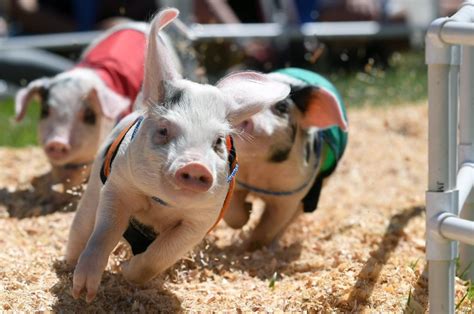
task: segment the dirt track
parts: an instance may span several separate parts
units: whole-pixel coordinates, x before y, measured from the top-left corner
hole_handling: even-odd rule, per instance
[[[115,250],[103,279],[97,299],[89,306],[83,301],[74,301],[70,295],[71,276],[61,261],[73,213],[64,212],[24,219],[11,218],[0,200],[0,309],[17,311],[49,310],[70,312],[95,311],[149,312],[154,311],[281,311],[319,310],[340,312],[361,311],[380,313],[409,311],[422,312],[427,308],[424,251],[424,191],[426,187],[426,144],[427,110],[424,104],[394,108],[350,111],[350,136],[348,149],[338,170],[323,190],[319,209],[315,213],[305,215],[292,225],[277,248],[247,253],[239,251],[239,244],[247,232],[233,231],[222,223],[195,252],[164,274],[142,288],[134,287],[125,282],[118,271],[119,262],[129,253],[125,245],[118,246]],[[0,187],[3,197],[10,197],[19,186],[24,189],[31,177],[47,171],[47,165],[38,148],[16,150],[0,148]],[[459,281],[456,299],[461,298],[466,288]],[[465,311],[473,307],[466,304]]]

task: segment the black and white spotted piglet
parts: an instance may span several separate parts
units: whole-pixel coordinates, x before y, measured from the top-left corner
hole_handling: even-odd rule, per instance
[[[234,228],[240,228],[247,223],[252,207],[246,200],[248,194],[252,193],[265,201],[265,208],[263,215],[249,238],[250,249],[269,244],[280,235],[299,213],[315,211],[323,182],[333,171],[342,155],[347,141],[347,125],[345,111],[342,100],[335,87],[323,77],[313,72],[295,68],[289,68],[266,75],[270,79],[291,86],[291,94],[283,100],[275,102],[270,108],[259,113],[244,121],[240,126],[244,134],[236,139],[236,146],[239,153],[240,169],[237,179],[236,190],[233,197],[230,208],[225,217],[227,224]]]

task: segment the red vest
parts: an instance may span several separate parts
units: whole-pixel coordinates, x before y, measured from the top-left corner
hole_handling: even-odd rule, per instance
[[[90,68],[98,74],[108,87],[118,94],[131,100],[129,112],[141,88],[144,75],[144,68],[146,45],[146,34],[141,31],[134,29],[120,29],[103,39],[88,51],[76,67]]]

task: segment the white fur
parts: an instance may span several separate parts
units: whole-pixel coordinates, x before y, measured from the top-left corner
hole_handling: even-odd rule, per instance
[[[63,177],[61,173],[67,171],[62,168],[65,164],[76,164],[87,163],[94,159],[97,150],[124,110],[130,106],[130,99],[121,96],[107,86],[95,71],[81,67],[57,75],[51,78],[42,78],[34,81],[18,92],[16,99],[16,113],[18,121],[23,117],[31,99],[38,96],[38,91],[42,88],[49,89],[49,94],[53,99],[50,104],[50,113],[48,117],[40,120],[38,130],[39,143],[44,147],[53,140],[68,144],[71,148],[70,152],[62,159],[49,159],[59,177]],[[118,25],[105,32],[91,43],[84,51],[81,56],[80,61],[96,46],[115,32],[125,29],[133,29],[148,34],[149,28],[148,23],[132,22]],[[91,105],[96,114],[96,125],[86,125],[80,119],[81,113],[87,105]],[[69,170],[64,176],[71,176],[79,179],[70,181],[68,185],[75,185],[84,181],[89,175],[88,168],[80,170],[81,176],[73,176]],[[179,72],[181,68],[175,51],[170,49],[174,65]],[[135,102],[139,103],[143,97],[139,94]],[[170,44],[167,37],[166,42]]]
[[[149,39],[144,81],[142,110],[124,119],[113,131],[105,145],[110,144],[122,129],[141,114],[144,118],[135,138],[131,140],[132,131],[128,132],[115,158],[111,173],[104,186],[99,180],[99,171],[103,161],[103,151],[95,161],[90,183],[80,203],[70,231],[66,258],[69,263],[76,266],[73,282],[73,295],[77,298],[83,289],[87,290],[87,302],[94,298],[104,269],[110,253],[126,229],[131,216],[156,230],[160,234],[146,251],[135,256],[122,267],[125,279],[137,283],[148,281],[169,267],[201,241],[209,229],[216,221],[229,187],[226,178],[228,174],[227,152],[224,141],[217,146],[217,139],[226,137],[237,123],[248,117],[250,112],[256,112],[265,108],[268,103],[280,100],[288,94],[289,88],[282,84],[270,82],[263,74],[251,73],[252,80],[248,80],[250,73],[235,74],[229,78],[236,90],[242,90],[242,86],[249,87],[248,99],[252,99],[251,103],[242,103],[224,77],[222,88],[194,83],[183,79],[172,65],[172,61],[163,44],[157,37],[157,33],[177,16],[177,10],[169,9],[159,13],[152,23]],[[211,173],[212,185],[207,192],[195,192],[181,187],[175,180],[175,171],[192,162],[199,163]],[[159,136],[159,131],[166,127],[170,139],[164,143],[156,140]],[[262,89],[272,88],[275,96],[261,95],[253,85],[257,85]],[[151,196],[158,196],[170,205],[164,206],[151,201]]]

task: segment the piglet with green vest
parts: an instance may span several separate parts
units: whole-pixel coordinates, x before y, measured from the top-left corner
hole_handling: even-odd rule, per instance
[[[78,298],[82,291],[86,291],[86,300],[91,301],[95,296],[110,253],[123,236],[130,245],[134,256],[122,266],[123,274],[128,281],[135,283],[146,282],[172,265],[202,240],[221,218],[225,209],[230,201],[238,165],[231,135],[238,125],[258,112],[285,98],[291,92],[288,85],[255,72],[242,72],[229,75],[218,82],[216,86],[198,84],[182,78],[176,70],[165,46],[158,36],[159,31],[177,17],[178,12],[174,9],[167,9],[160,12],[151,23],[145,66],[142,101],[138,106],[141,110],[126,117],[112,131],[94,162],[88,186],[80,202],[71,227],[66,254],[66,261],[75,267],[73,279],[73,296]]]
[[[283,100],[275,101],[270,108],[259,113],[244,121],[239,127],[244,132],[236,140],[236,147],[239,155],[240,170],[236,180],[236,187],[230,207],[224,218],[227,224],[234,228],[241,228],[248,222],[252,206],[247,197],[249,192],[265,201],[265,208],[263,214],[248,240],[248,249],[254,249],[274,243],[292,221],[301,213],[315,211],[323,184],[335,169],[344,151],[347,140],[347,117],[341,96],[330,82],[316,73],[296,68],[288,68],[268,74],[266,77],[291,87],[291,94]]]

